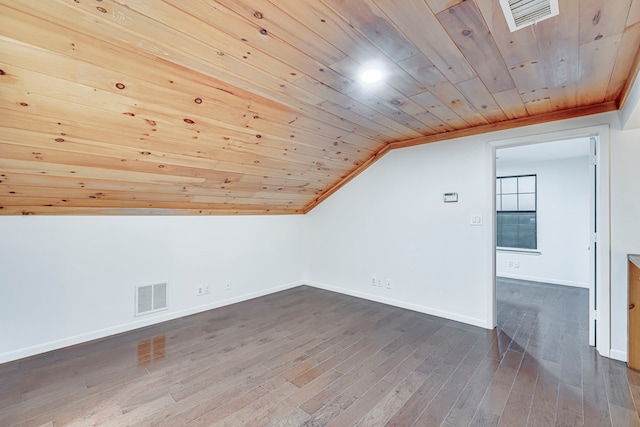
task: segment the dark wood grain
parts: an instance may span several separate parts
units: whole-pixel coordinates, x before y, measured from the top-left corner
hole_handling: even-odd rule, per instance
[[[0,426],[82,425],[136,425],[361,426],[383,425],[396,426],[640,426],[636,404],[640,393],[640,375],[619,362],[603,358],[587,345],[587,290],[527,282],[498,279],[498,329],[491,331],[373,302],[304,286],[139,330],[2,365],[0,365]]]

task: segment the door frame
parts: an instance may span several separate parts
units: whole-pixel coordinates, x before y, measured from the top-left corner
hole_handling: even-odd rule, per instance
[[[487,190],[491,197],[491,212],[495,212],[496,149],[528,145],[584,137],[596,137],[597,141],[598,164],[595,189],[597,197],[595,209],[598,234],[598,243],[595,256],[596,278],[597,288],[594,296],[597,302],[597,321],[595,330],[596,348],[601,356],[610,357],[610,327],[611,321],[610,298],[611,293],[610,272],[610,192],[609,188],[610,176],[609,160],[610,156],[610,128],[607,124],[560,131],[494,140],[487,143],[487,157],[492,178],[487,182]],[[494,327],[497,325],[496,292],[496,256],[495,215],[491,215],[492,220],[487,222],[491,239],[491,289],[489,293],[489,317],[486,322]]]

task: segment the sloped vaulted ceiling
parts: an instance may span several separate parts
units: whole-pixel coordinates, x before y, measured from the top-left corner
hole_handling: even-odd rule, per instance
[[[511,34],[497,0],[49,0],[1,0],[0,5],[0,214],[136,214],[301,213],[309,210],[389,149],[503,128],[619,109],[636,73],[640,40],[640,0],[560,0],[560,15]],[[358,81],[359,71],[372,63],[383,69],[386,79],[369,87]]]

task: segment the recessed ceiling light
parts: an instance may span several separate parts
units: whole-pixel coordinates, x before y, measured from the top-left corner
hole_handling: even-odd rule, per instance
[[[361,80],[366,83],[373,83],[378,81],[382,79],[382,73],[379,69],[375,69],[371,68],[373,69],[368,69],[362,72],[360,76]]]

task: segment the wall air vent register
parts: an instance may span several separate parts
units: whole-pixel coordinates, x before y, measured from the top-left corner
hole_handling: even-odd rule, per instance
[[[138,286],[135,289],[135,316],[145,315],[168,309],[167,308],[167,283],[161,283],[152,285]]]

